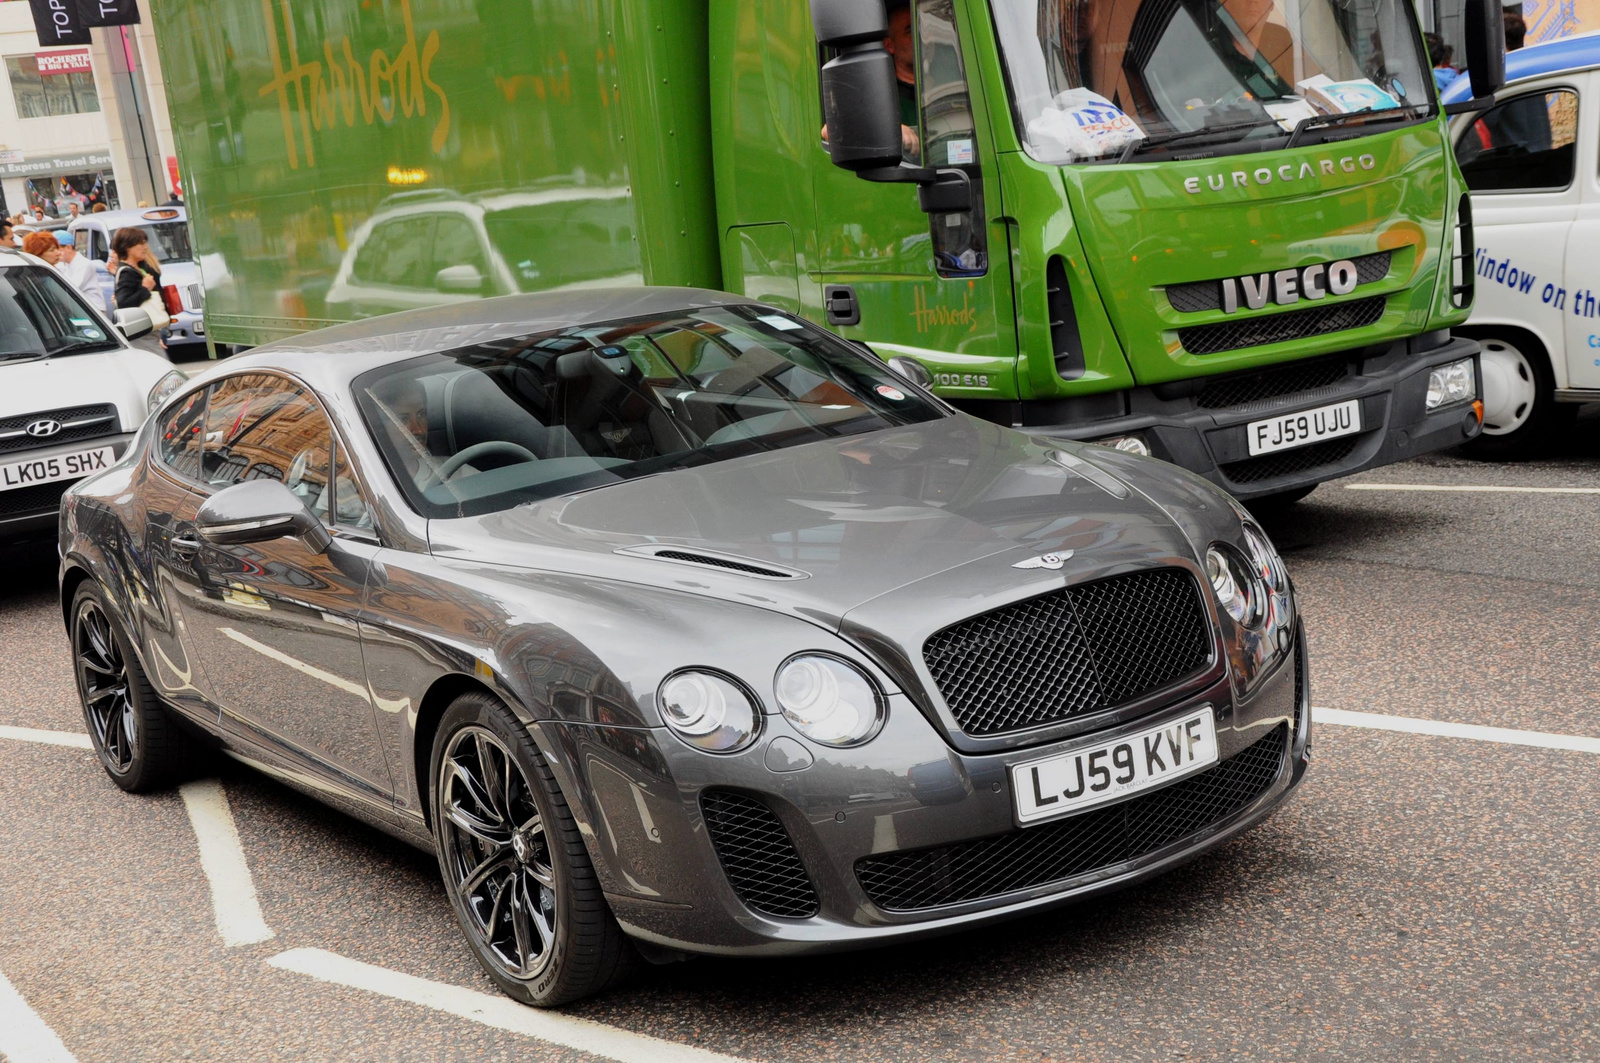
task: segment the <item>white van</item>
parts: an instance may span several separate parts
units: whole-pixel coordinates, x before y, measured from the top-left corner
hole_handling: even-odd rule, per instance
[[[1496,94],[1496,107],[1455,120],[1451,139],[1470,190],[1476,248],[1471,266],[1476,289],[1473,314],[1462,332],[1480,340],[1485,415],[1482,435],[1465,446],[1477,456],[1499,461],[1537,456],[1574,417],[1579,403],[1600,402],[1600,147],[1600,32],[1522,48],[1507,55],[1507,86]],[[1471,97],[1468,77],[1460,78],[1441,96],[1446,104]]]

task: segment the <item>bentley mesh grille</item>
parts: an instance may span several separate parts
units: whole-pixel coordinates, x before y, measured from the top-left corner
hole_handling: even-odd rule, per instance
[[[1269,734],[1217,766],[1152,792],[1063,820],[956,845],[867,857],[857,862],[856,873],[863,890],[881,909],[901,911],[917,910],[994,897],[1076,877],[1146,856],[1230,818],[1270,789],[1281,773],[1288,730],[1282,723]]]
[[[1185,313],[1217,310],[1222,308],[1221,280],[1209,280],[1167,286],[1165,290],[1170,304],[1174,310]],[[1357,286],[1373,283],[1383,279],[1389,272],[1391,261],[1391,252],[1381,252],[1351,259],[1357,269]]]
[[[1221,465],[1220,470],[1225,477],[1235,484],[1255,483],[1283,476],[1339,464],[1349,458],[1358,444],[1360,436],[1347,436],[1298,448]]]
[[[703,792],[701,802],[710,838],[737,896],[750,909],[763,914],[785,918],[809,918],[820,910],[814,888],[790,837],[773,811],[758,799],[742,793],[714,789]]]
[[[0,439],[0,454],[21,451],[117,434],[120,423],[115,405],[103,404],[45,411],[29,414],[0,418],[0,433],[23,431],[27,425],[43,419],[53,420],[64,425],[74,421],[88,420],[92,423],[63,428],[52,436],[37,438],[23,434]]]
[[[1179,344],[1190,354],[1203,355],[1317,336],[1372,325],[1382,318],[1386,303],[1386,296],[1368,298],[1286,312],[1178,329]]]
[[[1337,385],[1349,376],[1350,363],[1341,356],[1334,359],[1324,359],[1214,379],[1208,382],[1196,398],[1196,405],[1203,409],[1222,409],[1242,406],[1292,395],[1301,395],[1308,400],[1315,397],[1314,392]]]
[[[1168,567],[1090,582],[1018,602],[967,620],[934,634],[924,645],[924,659],[957,724],[969,735],[986,736],[1047,724],[1112,707],[1156,691],[1205,666],[1211,643],[1205,610],[1193,577],[1181,570]]]

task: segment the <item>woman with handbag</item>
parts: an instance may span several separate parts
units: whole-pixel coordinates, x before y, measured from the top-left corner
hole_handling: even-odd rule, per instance
[[[161,272],[159,263],[150,251],[147,234],[139,227],[125,227],[116,231],[111,242],[111,249],[118,262],[113,302],[116,309],[137,308],[145,310],[151,319],[153,328],[158,331],[170,324],[170,316],[160,289]]]

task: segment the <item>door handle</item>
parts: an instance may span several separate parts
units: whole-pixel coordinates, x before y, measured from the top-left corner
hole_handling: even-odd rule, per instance
[[[169,542],[175,553],[187,557],[191,557],[198,553],[201,544],[197,538],[186,536],[178,536],[172,538]]]

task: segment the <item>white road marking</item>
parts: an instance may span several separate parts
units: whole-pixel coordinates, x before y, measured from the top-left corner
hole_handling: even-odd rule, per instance
[[[30,742],[84,749],[93,749],[92,742],[88,734],[10,726],[0,726],[0,739]]]
[[[1591,495],[1600,494],[1600,488],[1590,487],[1539,487],[1405,484],[1381,483],[1344,484],[1346,490],[1458,493],[1554,494],[1561,495]]]
[[[259,906],[253,882],[223,789],[217,780],[203,780],[182,785],[180,792],[197,838],[201,865],[210,886],[217,929],[227,947],[257,943],[272,938],[275,934],[266,924]]]
[[[34,1012],[5,976],[0,973],[0,1057],[12,1063],[77,1063],[76,1059],[50,1027]]]
[[[681,1043],[663,1040],[556,1012],[531,1008],[498,994],[488,994],[397,972],[315,948],[298,948],[268,958],[269,965],[325,981],[420,1005],[499,1029],[624,1063],[744,1063],[735,1058]]]
[[[1600,738],[1512,729],[1488,726],[1315,707],[1313,711],[1314,723],[1365,728],[1588,753],[1600,755]]]
[[[369,695],[367,689],[361,685],[316,667],[257,641],[229,627],[220,627],[219,632],[228,638],[262,655],[346,692],[364,699]]]

